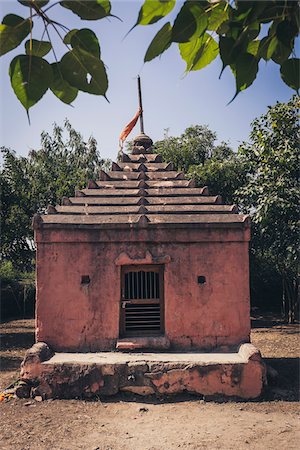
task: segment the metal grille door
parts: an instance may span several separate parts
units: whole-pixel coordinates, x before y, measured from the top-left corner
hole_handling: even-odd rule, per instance
[[[121,317],[121,334],[124,336],[135,336],[159,334],[163,332],[163,289],[162,266],[128,266],[123,269],[122,280]]]

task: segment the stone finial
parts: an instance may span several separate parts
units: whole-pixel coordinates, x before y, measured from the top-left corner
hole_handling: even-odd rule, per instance
[[[134,138],[133,143],[132,154],[139,154],[152,153],[152,148],[153,142],[151,138],[147,135],[142,132]]]

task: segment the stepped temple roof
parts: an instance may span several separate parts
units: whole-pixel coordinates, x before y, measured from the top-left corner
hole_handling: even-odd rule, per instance
[[[219,195],[209,195],[208,187],[196,187],[194,180],[186,179],[184,173],[175,171],[172,163],[164,163],[160,155],[152,153],[152,148],[148,146],[150,137],[145,137],[146,146],[138,135],[134,142],[133,154],[122,154],[122,162],[112,163],[112,170],[107,172],[100,171],[99,181],[89,181],[86,189],[76,190],[74,197],[64,197],[61,206],[49,206],[46,215],[36,215],[34,219],[34,226],[46,228],[84,227],[101,228],[152,227],[218,227],[244,227],[249,226],[249,217],[238,213],[235,205],[223,205]]]

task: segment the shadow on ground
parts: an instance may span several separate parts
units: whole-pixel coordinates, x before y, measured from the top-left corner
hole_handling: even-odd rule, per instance
[[[264,394],[263,398],[269,401],[275,401],[279,400],[288,401],[299,401],[300,397],[299,392],[299,380],[300,372],[299,368],[300,360],[299,358],[264,358],[265,363],[273,369],[278,373],[278,375],[275,380],[271,378],[268,379],[268,386]]]
[[[295,333],[299,332],[299,321],[294,321],[296,322],[292,324],[288,324],[278,313],[269,313],[271,312],[262,313],[252,312],[251,317],[251,329],[260,328],[268,328],[268,331],[274,327],[287,329],[292,326],[294,329],[288,331],[291,333]]]
[[[33,345],[35,340],[33,331],[28,331],[28,332],[6,333],[4,333],[0,335],[1,345],[1,350],[4,351],[9,349],[10,350],[28,349],[29,348]]]

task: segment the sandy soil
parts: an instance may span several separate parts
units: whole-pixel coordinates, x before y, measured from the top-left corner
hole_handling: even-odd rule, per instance
[[[0,403],[1,418],[0,429],[0,449],[28,450],[76,449],[99,450],[123,450],[200,449],[271,449],[290,450],[300,448],[300,413],[298,401],[299,361],[299,337],[297,325],[284,325],[276,318],[257,315],[253,321],[252,342],[260,349],[268,364],[278,371],[278,376],[269,387],[261,400],[253,402],[235,402],[219,403],[215,401],[208,402],[198,397],[184,396],[166,399],[162,401],[155,399],[144,400],[139,397],[122,395],[108,400],[98,399],[89,402],[78,400],[63,401],[59,400],[39,402],[30,399],[19,400],[15,399]],[[33,320],[19,320],[2,323],[0,386],[4,388],[17,379],[19,365],[25,351],[33,342]]]

